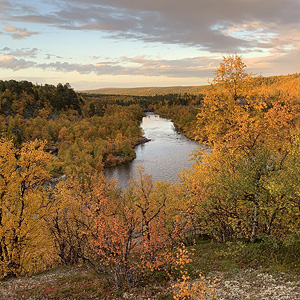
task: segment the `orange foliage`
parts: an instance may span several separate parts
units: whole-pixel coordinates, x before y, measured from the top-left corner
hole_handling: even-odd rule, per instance
[[[97,194],[97,202],[90,207],[90,215],[95,224],[93,229],[88,232],[90,239],[94,255],[92,260],[94,266],[98,272],[104,272],[109,275],[112,281],[117,288],[134,286],[144,277],[158,270],[164,270],[168,275],[176,259],[174,252],[170,246],[176,242],[177,230],[181,230],[175,226],[171,231],[166,226],[165,212],[166,202],[165,198],[156,198],[156,191],[151,180],[140,169],[140,175],[139,182],[134,182],[127,194],[122,198],[118,198],[108,200],[104,193],[104,186],[99,187]]]

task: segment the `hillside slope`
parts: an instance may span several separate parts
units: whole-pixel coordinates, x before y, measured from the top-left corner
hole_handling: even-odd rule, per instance
[[[92,90],[80,91],[81,93],[98,94],[104,94],[125,95],[149,96],[159,94],[157,95],[174,94],[182,94],[186,93],[191,94],[197,94],[201,92],[206,86],[175,86],[171,87],[151,87],[129,88],[103,88]]]

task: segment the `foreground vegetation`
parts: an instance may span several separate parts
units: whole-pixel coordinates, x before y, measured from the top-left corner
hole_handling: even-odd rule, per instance
[[[94,298],[113,298],[133,290],[148,293],[158,282],[162,283],[160,298],[189,299],[221,297],[213,283],[218,277],[233,276],[235,272],[248,276],[253,270],[274,276],[281,271],[298,282],[292,291],[297,294],[299,289],[300,217],[300,158],[299,105],[300,75],[295,75],[264,79],[247,74],[241,58],[237,55],[224,58],[217,71],[213,84],[198,95],[183,94],[141,97],[89,96],[85,99],[78,95],[67,85],[39,87],[26,82],[0,82],[1,95],[0,194],[0,274],[4,279],[37,273],[61,266],[84,266],[77,270],[71,269],[69,277],[55,281],[55,285],[44,283],[22,291],[27,298],[45,294],[51,298],[73,297],[73,293],[81,297],[85,290]],[[177,129],[207,145],[194,153],[194,166],[181,174],[179,183],[155,182],[140,168],[126,191],[122,192],[114,181],[106,182],[102,168],[129,161],[135,157],[134,145],[144,140],[139,125],[144,109],[151,109],[172,118]],[[79,291],[68,283],[91,280],[92,276],[98,277]],[[222,280],[219,285],[226,290],[226,284]]]
[[[252,244],[240,242],[220,243],[212,243],[208,241],[202,241],[190,248],[193,253],[193,261],[188,265],[188,274],[192,283],[198,281],[200,271],[205,276],[205,283],[215,289],[214,293],[218,299],[238,300],[243,299],[259,299],[263,298],[275,300],[290,299],[288,300],[299,299],[300,293],[299,258],[295,259],[297,255],[297,249],[292,249],[271,241]],[[76,265],[57,268],[31,277],[23,277],[16,279],[6,279],[0,283],[0,299],[112,299],[173,299],[175,279],[168,281],[158,273],[154,274],[137,288],[116,290],[113,286],[109,285],[105,276],[98,276],[93,269],[85,265]],[[216,285],[213,287],[213,283],[216,278]]]

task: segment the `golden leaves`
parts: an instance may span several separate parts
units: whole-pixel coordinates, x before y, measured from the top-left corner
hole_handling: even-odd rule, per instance
[[[51,155],[43,151],[45,143],[36,141],[29,142],[23,145],[22,149],[16,149],[10,140],[2,139],[0,145],[0,228],[0,252],[1,256],[0,265],[1,272],[5,275],[18,275],[26,270],[25,264],[24,260],[28,258],[28,250],[41,238],[46,238],[42,230],[43,218],[47,212],[49,200],[48,194],[42,186],[50,177],[47,167],[51,164]]]
[[[255,236],[258,232],[270,234],[271,230],[275,230],[275,225],[284,224],[283,211],[289,211],[292,201],[289,191],[281,186],[280,182],[276,183],[280,188],[275,189],[274,184],[279,178],[294,190],[288,182],[294,180],[287,178],[290,169],[291,149],[295,149],[294,138],[298,131],[300,114],[299,101],[300,77],[279,77],[268,80],[261,77],[252,78],[246,74],[244,65],[238,55],[225,58],[216,72],[214,83],[207,92],[202,105],[197,116],[197,134],[211,147],[212,153],[206,156],[201,154],[196,158],[197,164],[186,178],[184,185],[187,189],[187,194],[198,203],[198,215],[200,220],[205,220],[207,233],[214,235],[221,240],[243,237]],[[192,188],[197,180],[206,193],[201,193],[202,197],[197,197]]]

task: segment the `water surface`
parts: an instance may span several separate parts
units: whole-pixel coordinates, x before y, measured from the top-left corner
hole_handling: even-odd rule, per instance
[[[173,123],[168,119],[162,118],[158,115],[154,114],[147,114],[143,119],[141,125],[145,137],[152,140],[150,142],[140,145],[135,148],[136,154],[136,159],[129,163],[106,169],[105,174],[108,178],[114,178],[119,181],[119,186],[123,188],[127,187],[131,175],[136,176],[136,167],[140,165],[144,167],[146,173],[152,176],[152,180],[161,180],[175,182],[178,180],[177,174],[180,173],[183,168],[189,168],[193,163],[190,159],[189,154],[198,148],[198,143],[187,138],[183,134],[176,132]]]

